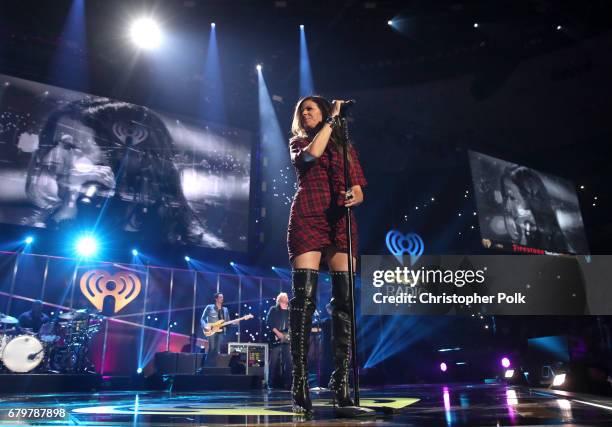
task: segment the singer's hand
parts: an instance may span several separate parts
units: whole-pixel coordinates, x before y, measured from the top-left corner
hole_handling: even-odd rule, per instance
[[[364,199],[364,195],[360,185],[354,185],[349,192],[341,191],[340,194],[344,196],[345,200],[344,207],[354,207],[360,205]]]
[[[332,117],[336,117],[339,116],[341,110],[342,104],[345,102],[341,100],[334,100],[333,102],[331,114]]]

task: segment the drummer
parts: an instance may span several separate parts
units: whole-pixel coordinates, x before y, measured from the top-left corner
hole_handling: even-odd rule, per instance
[[[19,326],[22,328],[26,328],[31,330],[35,333],[38,333],[42,325],[49,322],[49,317],[42,312],[42,308],[43,304],[41,300],[34,300],[32,303],[31,309],[23,313],[19,317]]]

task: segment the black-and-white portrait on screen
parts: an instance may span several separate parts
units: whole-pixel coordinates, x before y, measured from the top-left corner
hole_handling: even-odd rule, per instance
[[[538,172],[532,169],[472,151],[469,154],[482,239],[512,243],[559,253],[588,254],[588,249],[577,195],[572,184],[564,179]]]
[[[164,115],[142,106],[65,90],[6,76],[0,76],[2,94],[0,98],[0,177],[3,183],[0,193],[0,222],[62,230],[77,225],[96,224],[112,231],[140,233],[170,242],[236,250],[247,250],[248,205],[250,181],[250,135],[245,131],[217,126],[204,126]]]

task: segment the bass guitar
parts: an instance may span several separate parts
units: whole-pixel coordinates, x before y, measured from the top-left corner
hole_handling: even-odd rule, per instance
[[[215,333],[222,332],[223,328],[226,326],[238,323],[243,320],[248,320],[254,317],[252,314],[249,314],[244,316],[230,321],[220,320],[209,324],[208,327],[203,329],[203,332],[206,337],[209,337],[215,334]]]

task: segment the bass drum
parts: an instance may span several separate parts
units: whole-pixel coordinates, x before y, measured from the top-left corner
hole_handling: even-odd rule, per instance
[[[24,373],[29,372],[36,368],[44,359],[44,351],[42,343],[36,337],[27,335],[22,335],[14,338],[5,345],[2,355],[2,361],[5,367],[12,372],[17,373]]]
[[[7,334],[0,334],[0,361],[2,358],[3,350],[8,342],[9,338]]]

